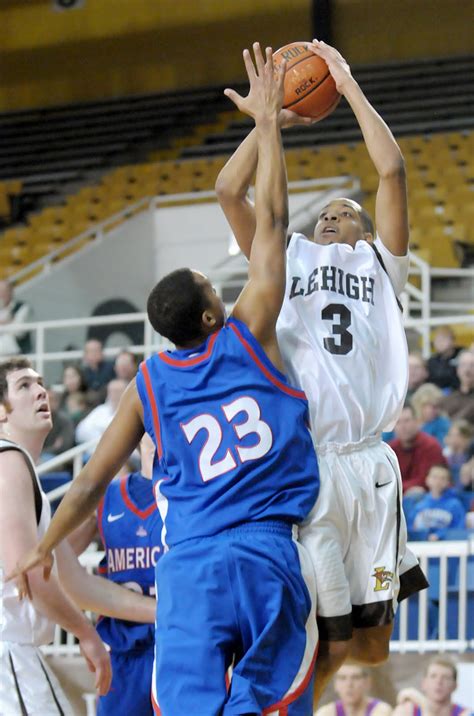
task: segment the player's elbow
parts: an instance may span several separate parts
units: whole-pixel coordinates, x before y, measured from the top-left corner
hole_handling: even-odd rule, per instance
[[[215,191],[218,198],[219,202],[233,200],[239,200],[246,196],[246,191],[239,186],[238,182],[233,181],[225,167],[218,174],[215,184]]]
[[[394,152],[393,156],[387,156],[383,165],[379,173],[381,178],[386,179],[395,179],[401,181],[406,181],[406,170],[403,156],[399,150]]]

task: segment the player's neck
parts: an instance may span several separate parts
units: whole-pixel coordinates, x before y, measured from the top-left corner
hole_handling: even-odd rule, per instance
[[[350,704],[344,703],[343,704],[344,711],[346,716],[364,716],[368,705],[369,701],[368,699],[362,699],[355,703]]]
[[[31,456],[35,464],[38,462],[42,451],[46,435],[35,433],[23,431],[11,427],[7,430],[0,431],[0,437],[15,443],[26,450]]]
[[[426,704],[422,711],[423,716],[450,716],[452,708],[452,703],[450,699],[443,702],[442,703],[438,702],[431,701],[427,698]]]

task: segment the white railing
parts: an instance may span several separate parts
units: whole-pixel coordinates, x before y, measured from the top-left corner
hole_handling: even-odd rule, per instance
[[[428,630],[430,618],[430,602],[428,589],[423,591],[417,597],[413,597],[401,603],[399,610],[399,638],[391,640],[391,649],[392,653],[464,652],[474,650],[474,639],[468,637],[468,600],[474,600],[474,590],[471,586],[468,593],[468,558],[474,556],[474,539],[464,541],[442,542],[411,542],[410,547],[417,557],[424,572],[428,574],[428,560],[435,558],[439,560],[439,568],[437,636],[431,639]],[[53,644],[43,647],[44,653],[52,655],[79,655],[79,648],[76,640],[72,634],[64,632],[60,627],[56,627]],[[101,551],[86,551],[80,558],[81,563],[89,573],[93,572],[104,555]],[[458,615],[456,637],[448,635],[449,605],[450,596],[454,600]],[[458,577],[455,590],[449,583],[448,572],[448,559],[458,559]],[[417,601],[417,614],[415,618],[416,633],[414,638],[409,636],[409,624],[413,631],[413,617],[408,614]],[[471,602],[471,612],[474,607]]]

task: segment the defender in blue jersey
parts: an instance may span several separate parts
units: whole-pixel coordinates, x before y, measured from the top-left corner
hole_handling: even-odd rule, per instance
[[[98,525],[106,554],[99,567],[99,574],[117,583],[148,596],[155,596],[155,567],[163,552],[161,541],[162,522],[154,498],[151,479],[137,472],[111,481],[98,510]],[[97,706],[97,716],[112,716],[137,713],[141,716],[152,716],[151,690],[154,654],[155,628],[153,624],[143,624],[106,617],[102,617],[97,624],[97,630],[103,641],[109,646],[112,665],[112,685],[107,695],[99,698]]]
[[[251,89],[245,99],[232,90],[225,91],[240,109],[255,119],[258,147],[256,187],[256,232],[249,263],[249,281],[239,297],[229,320],[207,277],[185,268],[163,278],[148,297],[148,315],[153,328],[176,344],[176,351],[156,355],[143,364],[135,382],[128,387],[115,416],[95,452],[62,501],[50,528],[36,550],[23,561],[20,571],[41,563],[49,570],[51,548],[93,510],[112,475],[139,441],[145,427],[155,441],[154,490],[164,523],[164,541],[169,549],[158,562],[156,576],[158,593],[155,668],[153,687],[155,712],[168,716],[231,716],[255,714],[312,715],[312,685],[317,646],[313,573],[309,558],[293,538],[294,525],[305,518],[318,495],[318,466],[308,428],[308,409],[304,395],[286,382],[275,329],[285,290],[285,251],[288,216],[286,176],[278,117],[282,104],[285,65],[275,72],[271,48],[264,59],[257,43],[254,64],[247,49],[243,54]],[[232,665],[230,685],[226,676]]]

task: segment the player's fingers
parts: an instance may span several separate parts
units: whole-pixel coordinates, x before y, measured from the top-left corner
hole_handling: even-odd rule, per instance
[[[228,88],[224,90],[224,94],[239,108],[237,109],[241,109],[241,104],[244,100],[244,98],[234,90],[229,88]]]
[[[103,659],[98,665],[96,671],[96,675],[95,684],[97,691],[99,695],[103,696],[107,694],[110,688],[112,677],[112,672],[109,658],[108,660]]]
[[[265,69],[268,71],[273,71],[273,51],[271,47],[266,47],[265,52]]]
[[[255,59],[256,66],[258,75],[262,76],[265,68],[265,64],[260,45],[258,42],[253,43],[253,48]]]
[[[21,573],[16,581],[18,589],[20,601],[27,597],[31,602],[32,598],[32,594],[29,582],[28,575],[25,573]]]
[[[287,64],[286,60],[283,60],[280,64],[277,71],[277,81],[280,88],[284,85],[284,80],[287,68]]]
[[[249,50],[245,49],[243,52],[243,57],[245,66],[250,83],[257,77],[255,69]]]

